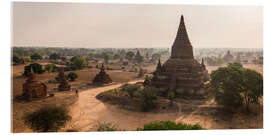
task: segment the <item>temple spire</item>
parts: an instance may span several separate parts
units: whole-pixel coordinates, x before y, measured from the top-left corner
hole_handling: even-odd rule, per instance
[[[177,33],[175,41],[176,40],[183,41],[185,43],[189,43],[190,45],[190,42],[187,32],[185,25],[184,18],[182,14],[181,17],[180,22]]]
[[[172,47],[172,51],[171,58],[189,59],[194,59],[193,54],[193,49],[191,45],[191,43],[189,39],[185,25],[184,18],[182,14],[181,16],[180,23],[178,29],[175,40]]]

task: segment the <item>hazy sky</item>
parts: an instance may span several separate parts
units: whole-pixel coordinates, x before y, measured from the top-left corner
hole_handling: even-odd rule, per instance
[[[229,47],[240,48],[263,48],[263,7],[259,6],[216,6],[194,5],[150,5],[104,4],[82,3],[41,3],[15,2],[13,5],[13,45],[18,46],[35,46],[58,47],[75,47],[98,48],[130,47],[134,48],[147,47],[171,47],[175,37],[180,20],[181,13],[184,15],[186,25],[190,40],[194,48],[212,47],[219,48],[225,48]]]

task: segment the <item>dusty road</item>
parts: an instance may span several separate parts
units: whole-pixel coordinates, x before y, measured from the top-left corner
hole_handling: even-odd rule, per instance
[[[175,104],[176,102],[180,109],[179,112],[164,113],[142,112],[134,112],[118,108],[115,106],[104,103],[96,99],[96,95],[102,92],[119,87],[123,84],[116,84],[112,85],[98,88],[93,88],[80,92],[78,101],[71,106],[70,112],[72,119],[62,131],[66,131],[67,129],[71,129],[81,131],[97,131],[97,124],[105,122],[108,123],[112,123],[118,126],[118,128],[126,131],[131,130],[135,130],[139,127],[143,127],[144,124],[155,121],[169,120],[178,122],[182,122],[192,124],[198,123],[204,127],[208,129],[214,129],[243,128],[262,128],[262,115],[257,116],[253,117],[236,116],[222,117],[217,116],[216,109],[215,103],[213,99],[199,100],[190,100],[176,99]],[[135,83],[139,81],[133,81],[129,83]]]
[[[178,115],[179,114],[173,113],[160,114],[150,113],[132,112],[125,110],[120,109],[108,104],[103,103],[95,98],[97,94],[112,89],[120,87],[123,84],[116,84],[99,88],[95,88],[83,91],[79,93],[79,98],[77,102],[71,106],[70,112],[72,116],[72,119],[63,130],[70,129],[75,129],[79,131],[96,131],[96,124],[99,122],[107,122],[115,124],[121,129],[130,130],[136,130],[137,127],[141,127],[145,123],[153,121],[168,120],[175,120]],[[129,83],[135,83],[139,81],[134,81]]]

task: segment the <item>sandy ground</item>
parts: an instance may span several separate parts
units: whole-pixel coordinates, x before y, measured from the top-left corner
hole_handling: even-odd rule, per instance
[[[213,99],[200,99],[196,100],[182,99],[176,99],[175,103],[179,106],[180,110],[179,112],[165,113],[139,112],[134,112],[126,110],[121,109],[115,106],[104,103],[96,99],[96,95],[102,92],[112,89],[117,88],[122,85],[120,84],[113,85],[87,90],[80,92],[78,101],[71,106],[70,112],[72,119],[62,131],[70,129],[76,130],[81,132],[84,131],[97,131],[97,124],[105,122],[107,123],[111,123],[117,126],[119,129],[128,131],[131,130],[135,130],[139,127],[143,127],[144,124],[155,121],[169,120],[177,122],[183,122],[191,124],[195,124],[198,123],[204,127],[208,129],[226,129],[235,128],[239,129],[254,128],[263,128],[263,118],[262,113],[256,116],[234,115],[228,115],[223,113],[219,109],[220,107],[215,103]],[[138,82],[139,81],[134,81],[130,83]]]

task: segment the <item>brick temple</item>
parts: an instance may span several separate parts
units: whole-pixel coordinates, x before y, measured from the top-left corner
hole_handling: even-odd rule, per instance
[[[171,91],[177,94],[203,94],[207,91],[205,89],[209,81],[209,77],[207,69],[205,67],[203,58],[201,63],[194,59],[193,52],[193,48],[189,39],[185,25],[183,16],[182,14],[176,37],[173,44],[170,58],[162,65],[160,61],[158,62],[156,70],[153,74],[153,77],[151,81],[151,85],[165,92]]]

